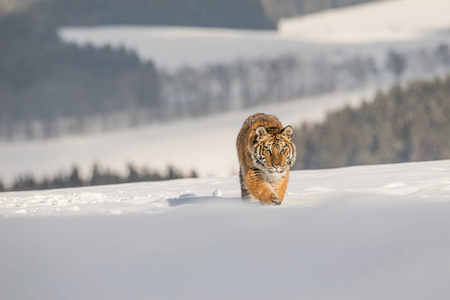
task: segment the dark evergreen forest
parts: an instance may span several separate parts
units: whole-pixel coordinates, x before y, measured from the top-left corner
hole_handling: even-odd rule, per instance
[[[11,187],[5,187],[0,181],[0,192],[9,191],[15,191],[38,190],[64,188],[102,185],[141,182],[146,181],[155,181],[170,180],[184,178],[196,178],[197,174],[194,170],[189,174],[185,174],[173,167],[169,166],[165,172],[152,171],[148,168],[138,168],[130,164],[128,167],[128,174],[122,174],[107,168],[98,165],[94,165],[90,174],[87,179],[83,179],[75,165],[69,172],[61,172],[55,176],[41,179],[37,179],[31,174],[25,174],[15,179]]]
[[[335,9],[344,7],[373,1],[378,1],[376,0],[261,0],[261,2],[265,8],[266,14],[276,21],[282,18],[287,18],[300,15],[304,15],[314,13],[325,10],[331,9]]]
[[[34,138],[38,131],[40,137],[52,137],[56,128],[54,120],[70,117],[77,121],[71,124],[67,132],[79,132],[86,116],[120,111],[126,109],[138,109],[158,106],[160,102],[156,70],[151,62],[142,63],[136,55],[123,49],[80,47],[63,43],[57,36],[55,27],[40,20],[40,16],[27,13],[19,13],[0,19],[0,135],[8,139],[15,135],[18,124],[22,124],[25,138]],[[36,130],[35,122],[45,119],[44,127]]]
[[[34,9],[36,14],[39,14],[41,18],[52,21],[56,26],[90,26],[106,24],[131,24],[164,25],[191,26],[236,28],[257,29],[276,29],[275,23],[267,17],[259,0],[140,0],[49,0],[37,3]]]
[[[379,92],[374,99],[364,102],[360,107],[354,108],[349,107],[329,114],[324,123],[316,124],[304,124],[296,128],[294,138],[298,151],[298,157],[293,169],[311,169],[330,168],[356,165],[394,163],[431,160],[450,159],[450,76],[429,81],[424,80],[414,81],[406,85],[396,85],[386,92]]]

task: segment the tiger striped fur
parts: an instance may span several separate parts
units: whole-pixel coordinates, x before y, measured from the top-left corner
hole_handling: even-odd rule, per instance
[[[289,178],[289,171],[296,158],[296,148],[292,141],[293,130],[291,126],[283,127],[280,121],[275,116],[259,113],[251,116],[245,121],[238,135],[236,144],[240,167],[239,174],[241,189],[241,195],[243,200],[252,201],[259,201],[263,204],[273,204],[280,205],[284,198]]]

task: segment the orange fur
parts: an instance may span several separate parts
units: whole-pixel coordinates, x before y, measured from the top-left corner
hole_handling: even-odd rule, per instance
[[[292,127],[288,126],[284,128],[279,120],[273,116],[259,113],[251,116],[245,121],[237,137],[237,149],[240,166],[240,171],[241,195],[244,200],[258,200],[263,204],[281,204],[284,198],[289,178],[289,170],[295,160],[296,153],[294,144],[292,142]]]

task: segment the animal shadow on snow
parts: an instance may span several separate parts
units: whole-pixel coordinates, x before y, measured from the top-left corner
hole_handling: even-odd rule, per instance
[[[213,205],[217,204],[222,205],[226,205],[230,204],[235,205],[242,204],[243,202],[241,198],[235,197],[229,197],[207,196],[197,196],[194,194],[185,194],[175,198],[167,199],[168,203],[172,207],[191,204],[202,205]]]

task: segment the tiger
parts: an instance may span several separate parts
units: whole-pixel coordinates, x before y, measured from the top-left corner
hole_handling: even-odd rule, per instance
[[[296,147],[292,141],[293,131],[292,126],[283,127],[280,121],[274,116],[261,113],[257,113],[247,118],[242,127],[237,137],[236,144],[239,163],[239,176],[241,191],[241,196],[244,201],[258,201],[262,204],[267,205],[280,205],[284,198],[289,178],[289,171],[296,159]]]

